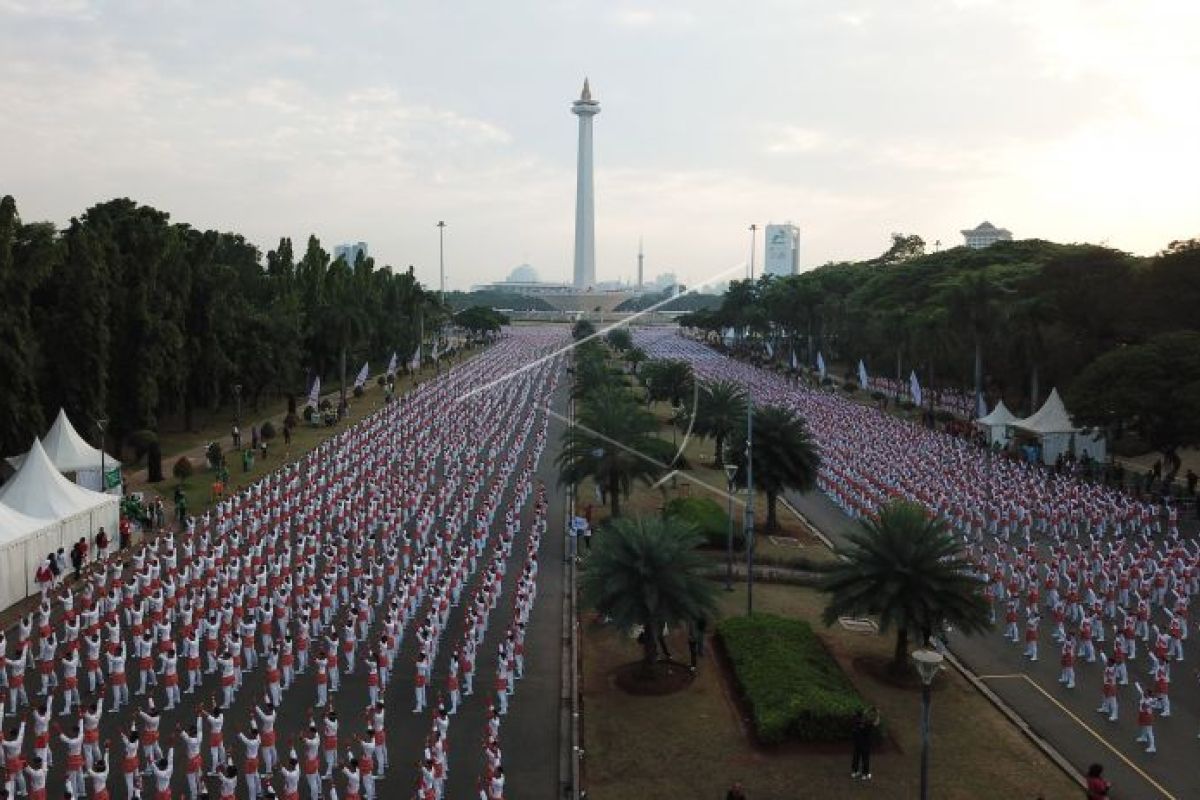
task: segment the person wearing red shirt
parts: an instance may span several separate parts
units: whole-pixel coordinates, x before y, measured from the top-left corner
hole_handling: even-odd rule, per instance
[[[1102,777],[1103,767],[1099,764],[1092,764],[1088,769],[1086,782],[1087,800],[1109,800],[1111,787],[1111,783]]]

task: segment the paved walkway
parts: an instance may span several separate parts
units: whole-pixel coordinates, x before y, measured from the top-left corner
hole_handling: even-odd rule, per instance
[[[1040,658],[1035,665],[1022,657],[1023,645],[1015,645],[1002,638],[1002,626],[977,637],[951,637],[950,650],[1040,734],[1082,772],[1093,762],[1104,764],[1106,777],[1114,783],[1113,800],[1187,799],[1200,797],[1200,773],[1192,759],[1200,759],[1200,689],[1191,666],[1186,662],[1172,667],[1172,717],[1156,720],[1157,754],[1147,755],[1136,741],[1136,707],[1131,703],[1132,687],[1122,687],[1120,715],[1116,724],[1095,711],[1100,702],[1101,665],[1078,664],[1076,688],[1069,691],[1057,682],[1059,672],[1058,649],[1048,635],[1048,625],[1043,625]],[[858,525],[822,494],[815,492],[805,495],[789,494],[788,500],[831,540],[836,548],[844,546],[846,534]],[[1144,658],[1130,669],[1130,679],[1149,684]],[[934,737],[931,769],[937,769],[936,706],[933,710]]]

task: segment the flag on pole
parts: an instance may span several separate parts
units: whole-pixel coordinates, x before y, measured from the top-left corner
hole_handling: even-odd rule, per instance
[[[860,387],[864,389],[869,389],[869,380],[865,365],[861,358],[858,363],[858,375]]]
[[[316,376],[311,387],[305,407],[315,407],[319,404],[320,388],[320,380],[319,376]]]
[[[773,359],[774,355],[774,351],[772,343],[768,340],[765,344],[768,355],[769,358]]]
[[[791,367],[794,371],[797,367],[797,360],[794,348],[791,353],[791,360],[790,358]]]
[[[439,342],[435,339],[432,346],[431,354],[431,358],[435,361],[439,361]]]
[[[816,360],[816,367],[820,377],[823,381],[826,375],[826,365],[821,352],[819,350]]]
[[[386,371],[386,375],[391,376],[395,374],[397,367],[397,353],[393,351]]]
[[[922,405],[922,391],[914,369],[910,374],[909,390],[914,404],[918,407]]]
[[[365,361],[355,380],[354,387],[356,388],[360,388],[364,387],[368,378],[368,363]]]
[[[982,418],[987,416],[988,410],[986,400],[982,391],[977,393],[976,412],[976,418]]]
[[[410,368],[415,371],[420,368],[421,362],[421,348],[419,343],[413,354],[410,364]]]
[[[724,341],[727,345],[732,343],[734,340],[734,329],[731,327],[729,327],[724,330],[723,337]]]

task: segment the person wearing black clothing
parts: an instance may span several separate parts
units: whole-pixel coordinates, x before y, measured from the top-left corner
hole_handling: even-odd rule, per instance
[[[747,800],[747,796],[741,783],[735,781],[726,794],[726,800]]]
[[[72,548],[70,555],[71,560],[74,571],[74,576],[76,580],[80,580],[86,553],[86,546],[85,541],[82,537]]]
[[[865,712],[861,710],[855,713],[851,734],[853,749],[851,778],[871,779],[870,763],[871,747],[875,729],[879,722],[878,713],[875,709],[870,709]]]

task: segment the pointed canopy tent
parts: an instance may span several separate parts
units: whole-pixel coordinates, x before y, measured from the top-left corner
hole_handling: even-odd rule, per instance
[[[84,489],[66,479],[53,465],[39,441],[35,440],[19,469],[0,489],[0,503],[29,516],[56,521],[62,526],[61,547],[84,536],[89,541],[102,525],[109,533],[116,531],[119,515],[119,497]]]
[[[1002,446],[1006,445],[1011,438],[1008,429],[1010,425],[1017,422],[1017,418],[1011,413],[1001,399],[992,411],[987,415],[976,420],[976,425],[987,430],[988,434],[989,444],[998,444]]]
[[[1103,461],[1106,456],[1105,438],[1100,431],[1086,431],[1074,424],[1057,390],[1053,389],[1041,408],[1031,416],[1011,423],[1010,429],[1018,435],[1037,438],[1041,446],[1043,464],[1054,464],[1060,456],[1073,452],[1079,457],[1085,453],[1099,461]]]
[[[102,484],[100,475],[101,452],[83,439],[70,422],[64,410],[61,409],[53,425],[42,441],[42,445],[50,461],[59,472],[74,473],[78,484],[87,488],[99,490]],[[120,470],[120,461],[105,453],[103,466],[107,470]],[[26,456],[22,455],[6,459],[14,469],[19,469]]]
[[[37,591],[35,578],[37,567],[48,554],[61,546],[61,526],[53,520],[31,517],[0,503],[0,609],[5,609]]]

